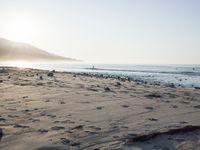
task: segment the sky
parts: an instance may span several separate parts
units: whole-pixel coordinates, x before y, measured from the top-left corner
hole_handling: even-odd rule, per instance
[[[49,52],[63,56],[79,59],[87,63],[126,64],[200,64],[200,0],[0,0],[0,37],[12,40],[31,44]]]

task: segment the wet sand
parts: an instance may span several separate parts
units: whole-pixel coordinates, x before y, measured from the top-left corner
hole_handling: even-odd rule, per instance
[[[0,150],[62,150],[71,149],[75,150],[84,149],[107,149],[148,150],[152,149],[159,150],[169,150],[173,149],[184,150],[200,150],[200,90],[196,89],[169,87],[162,85],[153,85],[143,84],[133,81],[123,80],[60,72],[51,72],[42,70],[11,68],[0,68]]]

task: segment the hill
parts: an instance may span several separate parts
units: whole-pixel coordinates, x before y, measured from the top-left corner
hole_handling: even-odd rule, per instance
[[[17,60],[34,61],[76,61],[76,60],[71,58],[67,58],[50,53],[40,49],[34,46],[24,43],[16,42],[1,38],[0,39],[0,61],[13,61]]]

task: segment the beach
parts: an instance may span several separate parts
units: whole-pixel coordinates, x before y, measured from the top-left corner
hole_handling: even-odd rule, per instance
[[[126,79],[119,79],[85,74],[51,71],[35,69],[29,69],[10,67],[0,67],[0,150],[64,150],[71,149],[75,150],[84,149],[89,150],[98,149],[102,150],[107,149],[148,150],[152,149],[159,150],[169,150],[173,149],[184,150],[200,150],[200,89],[178,87],[161,85],[147,84]]]

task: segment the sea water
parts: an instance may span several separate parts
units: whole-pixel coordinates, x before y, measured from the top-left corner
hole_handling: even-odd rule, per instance
[[[130,79],[137,80],[145,81],[149,83],[169,84],[173,84],[177,86],[192,87],[200,87],[200,65],[134,65],[130,64],[126,65],[118,64],[50,64],[52,65],[46,64],[42,64],[40,65],[36,65],[32,68],[51,70],[70,72],[89,73],[94,74],[113,75],[123,77],[129,77]]]

